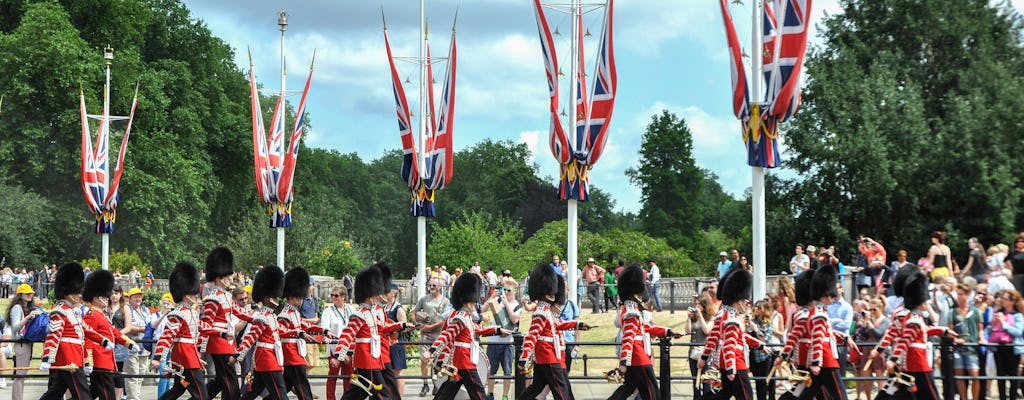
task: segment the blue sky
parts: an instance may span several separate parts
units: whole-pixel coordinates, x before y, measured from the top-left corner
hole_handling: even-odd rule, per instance
[[[315,70],[307,107],[313,127],[306,139],[306,145],[357,153],[365,160],[377,159],[385,150],[401,148],[382,33],[381,8],[385,13],[395,56],[418,56],[419,0],[218,0],[184,0],[195,18],[204,20],[213,33],[235,48],[238,67],[248,69],[246,47],[251,48],[258,79],[268,90],[280,88],[280,34],[276,24],[278,10],[287,8],[290,24],[285,38],[289,89],[300,89],[307,74],[311,55],[316,50]],[[615,5],[615,47],[619,84],[606,152],[590,174],[591,184],[610,193],[621,211],[636,211],[640,209],[641,191],[630,184],[623,171],[636,165],[642,134],[651,117],[665,108],[685,119],[694,135],[694,155],[699,165],[716,173],[725,189],[738,198],[750,185],[750,170],[745,163],[738,125],[731,113],[727,47],[717,0],[618,0]],[[549,123],[547,88],[531,0],[427,0],[426,9],[433,55],[447,53],[452,19],[458,6],[457,32],[459,51],[454,137],[456,152],[486,138],[527,143],[541,174],[553,182],[558,169],[547,148]],[[548,10],[549,23],[564,35],[555,38],[561,61],[568,71],[569,16]],[[730,5],[741,41],[749,49],[751,5]],[[400,74],[413,82],[405,88],[415,104],[419,73],[415,64],[398,63]],[[840,12],[837,0],[815,0],[812,21],[817,24],[826,15]],[[585,45],[586,50],[596,47],[601,26],[601,12],[589,13],[584,22],[594,35]],[[439,93],[445,68],[436,65],[434,72]],[[1017,10],[1024,10],[1024,0],[1012,0]],[[592,69],[594,50],[588,54],[588,70]],[[814,27],[812,43],[821,43]],[[568,80],[559,85],[567,93]],[[443,208],[443,192],[437,198]]]

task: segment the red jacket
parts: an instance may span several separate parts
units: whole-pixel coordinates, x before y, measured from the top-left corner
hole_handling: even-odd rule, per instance
[[[384,334],[374,313],[371,305],[361,304],[359,310],[351,315],[348,323],[339,336],[339,340],[334,352],[338,356],[344,354],[352,357],[353,368],[358,369],[381,370],[385,367],[381,357],[382,351],[381,335]]]
[[[154,349],[154,359],[159,361],[170,352],[170,362],[183,369],[203,369],[196,341],[200,337],[199,320],[197,312],[190,306],[180,303],[167,314],[164,329],[158,339]]]
[[[887,329],[883,337],[877,346],[878,351],[883,354],[890,352],[899,344],[901,338],[900,337],[904,323],[911,313],[901,306],[893,315],[891,324]]]
[[[284,360],[280,344],[278,320],[272,308],[264,306],[252,314],[251,322],[237,350],[237,354],[245,355],[255,345],[253,370],[257,372],[267,372],[282,371]]]
[[[621,312],[622,337],[619,356],[621,365],[632,366],[642,366],[653,365],[651,358],[651,336],[662,337],[671,335],[671,329],[652,325],[644,319],[635,301],[627,300]]]
[[[90,306],[83,316],[82,320],[84,324],[91,327],[103,337],[109,340],[113,340],[116,344],[127,345],[126,338],[121,331],[114,328],[109,319],[101,309]],[[86,341],[85,348],[87,352],[91,350],[93,358],[92,362],[93,368],[109,371],[117,371],[113,351],[93,341]]]
[[[810,335],[810,346],[808,360],[808,366],[818,366],[824,368],[839,368],[837,342],[845,342],[845,335],[833,330],[829,317],[824,305],[815,302],[815,306],[811,310],[806,325]]]
[[[920,372],[932,372],[932,354],[931,345],[927,341],[928,336],[935,336],[943,334],[949,329],[945,327],[934,327],[928,326],[920,312],[914,311],[904,320],[900,335],[900,340],[894,349],[892,357],[895,358],[900,370],[907,373]]]
[[[481,349],[477,337],[478,335],[485,336],[494,335],[497,331],[497,327],[481,327],[473,321],[472,315],[464,311],[458,311],[451,314],[444,324],[442,331],[432,347],[439,351],[437,360],[445,360],[452,359],[452,365],[461,370],[477,370]]]
[[[66,366],[72,364],[79,366],[84,366],[84,345],[87,340],[102,344],[109,341],[88,325],[84,324],[78,313],[78,309],[62,299],[49,314],[49,332],[46,338],[42,355],[42,361],[50,363],[54,366]]]
[[[726,374],[734,374],[738,371],[748,371],[746,363],[747,346],[759,348],[763,348],[763,343],[747,333],[742,314],[731,306],[724,306],[716,316],[712,332],[714,338],[710,333],[705,344],[705,349],[702,359],[707,360],[713,352],[717,352],[718,358],[714,360],[720,370]]]
[[[529,332],[525,339],[521,356],[519,360],[523,362],[533,360],[535,364],[560,364],[564,366],[564,360],[562,356],[564,348],[561,335],[558,331],[578,329],[579,321],[558,321],[553,315],[549,304],[541,300],[533,314]]]
[[[235,355],[234,336],[234,329],[227,321],[227,316],[230,312],[243,321],[252,322],[252,317],[234,305],[232,294],[222,288],[213,286],[211,291],[203,300],[203,309],[200,321],[200,329],[203,337],[200,344],[200,350],[208,354],[223,355]]]
[[[288,305],[278,314],[279,334],[283,349],[284,361],[283,365],[288,366],[300,365],[305,366],[309,366],[305,358],[306,350],[305,341],[301,339],[303,333],[316,334],[324,332],[324,328],[309,323],[303,320],[300,313],[294,306]]]
[[[381,339],[381,358],[383,363],[387,364],[391,363],[390,350],[390,346],[393,344],[392,335],[388,334],[380,333]],[[378,326],[384,326],[392,322],[387,316],[382,306],[378,305],[374,306],[373,313],[377,320]]]
[[[809,350],[810,338],[807,332],[807,327],[806,322],[810,312],[810,308],[806,306],[796,311],[793,315],[792,327],[787,335],[784,348],[781,355],[784,360],[789,360],[793,365],[801,367],[808,367],[807,360]]]

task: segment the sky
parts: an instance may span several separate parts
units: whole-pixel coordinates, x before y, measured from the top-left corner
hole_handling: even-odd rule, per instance
[[[415,0],[183,0],[195,18],[202,20],[214,34],[234,48],[238,68],[248,70],[247,48],[251,50],[258,80],[266,89],[277,90],[281,87],[281,35],[277,22],[279,10],[287,9],[289,22],[284,39],[288,90],[301,89],[308,73],[312,54],[316,51],[313,78],[306,107],[312,127],[305,139],[307,146],[358,154],[366,162],[377,158],[387,150],[401,148],[383,35],[382,9],[394,56],[419,56],[420,2]],[[618,0],[614,12],[614,42],[619,82],[606,150],[590,173],[590,184],[610,193],[619,211],[636,212],[641,208],[641,191],[626,178],[625,170],[637,166],[642,136],[652,117],[665,109],[684,119],[693,134],[694,156],[698,165],[715,173],[725,190],[738,198],[752,185],[737,121],[733,116],[730,101],[730,72],[725,35],[717,0]],[[453,20],[457,11],[458,70],[453,140],[456,152],[488,138],[527,144],[541,175],[554,184],[559,169],[548,148],[550,120],[547,85],[531,0],[427,0],[425,7],[432,53],[435,57],[447,54]],[[547,10],[548,22],[563,35],[555,37],[560,62],[568,72],[570,17],[555,10]],[[604,8],[586,14],[583,25],[594,35],[585,39],[587,72],[593,69]],[[750,48],[751,0],[729,6],[743,47]],[[842,12],[837,0],[813,1],[811,46],[821,44],[818,26],[824,17]],[[398,61],[399,74],[411,82],[405,86],[411,109],[416,110],[419,76],[416,64]],[[434,66],[435,93],[440,93],[445,70],[443,63]],[[1024,0],[1011,0],[1017,11],[1024,11]],[[560,90],[568,94],[569,81],[561,80]],[[438,205],[443,208],[443,191],[438,194]],[[288,100],[298,103],[297,94]]]

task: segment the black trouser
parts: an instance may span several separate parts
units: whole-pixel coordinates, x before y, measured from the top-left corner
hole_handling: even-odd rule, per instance
[[[618,304],[617,296],[605,296],[604,301],[604,306],[606,311],[610,311],[616,309],[616,308]]]
[[[629,366],[626,370],[623,384],[612,393],[608,400],[623,400],[629,398],[635,391],[639,391],[637,398],[645,400],[659,400],[659,388],[652,365],[646,365],[644,366]]]
[[[101,369],[94,369],[89,376],[89,390],[90,398],[102,400],[120,400],[115,398],[114,377],[115,373],[112,371]]]
[[[735,373],[734,379],[730,380],[724,373],[721,377],[722,387],[718,394],[718,400],[726,400],[733,398],[740,400],[752,400],[752,389],[750,385],[748,371],[742,370]]]
[[[210,399],[223,392],[222,400],[238,400],[240,396],[239,384],[234,365],[229,362],[233,355],[227,354],[211,354],[210,356],[213,362],[216,376],[207,383]]]
[[[818,375],[811,374],[811,384],[807,386],[798,398],[800,400],[809,400],[821,396],[836,400],[847,400],[847,389],[845,384],[839,375],[839,370],[836,368],[821,368]]]
[[[160,400],[179,399],[187,390],[193,400],[209,400],[206,384],[204,370],[196,368],[194,369],[186,369],[182,372],[182,376],[172,375],[174,381],[174,385],[158,399]]]
[[[257,372],[254,371],[252,384],[250,390],[244,394],[243,399],[252,400],[261,395],[266,388],[268,395],[263,399],[268,400],[280,400],[287,399],[287,392],[283,375],[281,371]]]
[[[125,389],[125,384],[123,374],[116,374],[114,377],[114,387],[116,388]],[[123,372],[124,370],[123,366],[125,362],[115,362],[116,367],[118,372]]]
[[[299,400],[313,400],[312,394],[307,374],[307,367],[304,365],[287,365],[283,367],[283,372],[286,391],[295,393]]]
[[[376,397],[376,400],[390,400],[387,393],[382,390],[380,391],[372,390],[376,396],[370,396],[370,393],[355,385],[355,379],[339,400],[363,400],[369,397]],[[353,373],[369,379],[372,383],[372,385],[385,385],[383,375],[381,370],[355,369]]]
[[[533,382],[523,392],[517,394],[516,400],[534,400],[542,391],[545,386],[549,388],[551,394],[555,400],[568,400],[572,399],[571,389],[569,385],[566,370],[559,364],[536,364],[534,367]]]
[[[942,400],[941,396],[937,391],[931,372],[914,372],[909,374],[914,377],[915,386],[917,387],[916,392],[912,393],[905,387],[901,387],[891,398],[897,400]]]
[[[50,370],[49,374],[47,390],[40,398],[40,400],[62,400],[66,392],[69,392],[73,400],[81,400],[89,398],[87,381],[83,370],[79,369],[73,372],[62,370]]]
[[[772,365],[772,359],[770,358],[764,361],[756,363],[751,363],[749,373],[755,377],[755,385],[758,400],[774,399],[775,395],[774,384],[766,381],[767,376],[771,369]]]
[[[592,312],[597,313],[601,312],[601,300],[603,296],[601,292],[602,286],[599,281],[597,282],[587,284],[587,294],[588,298],[592,303]]]
[[[392,363],[386,363],[384,370],[381,371],[384,382],[384,387],[383,389],[391,400],[401,400],[401,394],[398,390],[398,384],[397,377],[394,372]]]
[[[995,348],[994,358],[997,376],[1016,376],[1017,372],[1018,356],[1014,354],[1014,348],[1009,346],[1000,346]],[[1007,400],[1005,399],[1015,400],[1017,396],[1017,381],[1008,381],[1004,379],[1000,379],[996,381],[1000,400]],[[1007,395],[1007,384],[1009,384],[1009,392]],[[994,348],[990,347],[990,351]]]
[[[458,372],[458,379],[450,378],[439,387],[434,397],[434,400],[453,400],[458,393],[460,387],[465,386],[470,400],[482,400],[486,397],[483,383],[476,369],[468,370],[459,369]]]

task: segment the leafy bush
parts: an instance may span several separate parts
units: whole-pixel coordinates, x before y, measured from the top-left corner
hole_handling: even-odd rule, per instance
[[[109,256],[109,271],[114,272],[127,273],[131,271],[135,266],[141,274],[145,274],[147,270],[152,267],[144,264],[139,255],[134,252],[125,250],[118,252],[112,252]],[[88,268],[93,271],[101,269],[101,260],[98,258],[81,259],[80,263],[84,268]]]
[[[310,254],[308,262],[306,266],[311,275],[323,275],[337,277],[341,277],[348,271],[355,273],[365,265],[362,259],[360,250],[350,241],[334,238],[329,240],[327,245],[321,249],[310,249]]]
[[[454,271],[454,267],[466,268],[478,260],[484,269],[491,267],[498,271],[513,267],[516,259],[516,248],[522,237],[522,229],[504,216],[494,216],[481,212],[464,212],[446,227],[440,227],[434,222],[431,227],[431,241],[428,247],[428,265],[449,265],[449,271]]]

